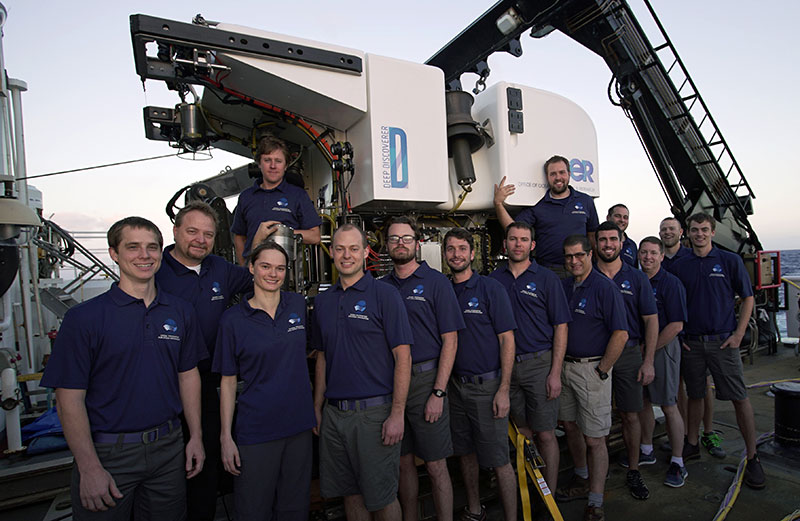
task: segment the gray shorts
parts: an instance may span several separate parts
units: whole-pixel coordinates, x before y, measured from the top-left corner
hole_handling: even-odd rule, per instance
[[[321,495],[328,498],[341,496],[362,495],[367,510],[371,512],[380,510],[392,503],[396,498],[398,485],[399,463],[401,443],[386,447],[382,441],[382,428],[391,411],[391,402],[359,411],[342,411],[328,404],[324,406],[320,437],[320,479]]]
[[[176,429],[170,434],[151,443],[95,443],[95,450],[102,466],[110,473],[123,497],[115,501],[117,505],[105,511],[93,512],[82,508],[80,497],[80,475],[77,465],[73,465],[71,480],[72,515],[74,520],[128,521],[132,519],[178,521],[186,520],[185,448],[181,429]]]
[[[646,386],[645,390],[651,403],[660,406],[669,406],[677,404],[677,398],[680,372],[681,350],[680,341],[677,337],[668,344],[662,348],[656,351],[654,358],[654,365],[655,377],[652,383]]]
[[[500,384],[500,377],[480,384],[462,382],[455,376],[451,380],[450,420],[452,435],[454,454],[461,456],[473,453],[477,454],[479,465],[485,468],[501,467],[509,462],[508,431],[508,418],[494,419],[493,401]]]
[[[534,353],[535,357],[514,363],[511,382],[511,416],[518,425],[526,425],[536,432],[543,432],[555,429],[558,419],[559,399],[547,400],[546,379],[550,372],[552,359],[552,350]]]
[[[603,381],[596,372],[597,362],[574,363],[565,361],[562,373],[562,392],[560,398],[560,405],[559,418],[564,421],[576,422],[581,431],[585,436],[599,438],[608,435],[611,427],[611,377]],[[610,372],[612,377],[617,368],[612,368]]]
[[[638,373],[643,362],[641,346],[624,347],[622,354],[613,366],[612,387],[615,405],[619,411],[631,413],[641,411],[643,407],[643,387],[641,382],[637,381]]]
[[[402,455],[412,453],[426,462],[441,460],[452,455],[453,450],[450,426],[449,401],[447,397],[444,398],[442,415],[435,423],[425,421],[425,407],[428,400],[431,395],[437,374],[436,368],[422,373],[412,373],[405,414],[405,428],[401,451]]]
[[[289,437],[258,444],[238,446],[241,462],[241,474],[234,477],[234,502],[237,519],[260,520],[304,521],[308,519],[312,462],[312,444],[311,431],[306,431]]]
[[[686,386],[687,394],[690,399],[702,399],[706,393],[706,372],[710,371],[716,390],[716,398],[720,400],[743,400],[748,396],[743,379],[743,371],[739,348],[719,349],[724,340],[706,342],[702,341],[686,340],[690,351],[683,350],[681,357],[681,370]]]

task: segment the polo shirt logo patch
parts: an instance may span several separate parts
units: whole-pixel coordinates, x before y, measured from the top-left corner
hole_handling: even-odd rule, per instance
[[[574,210],[570,213],[575,214],[586,214],[584,206],[581,202],[576,202],[574,206]]]
[[[359,300],[354,306],[355,313],[350,313],[347,318],[352,318],[370,321],[369,317],[363,313],[367,310],[367,304],[365,300]]]
[[[520,293],[536,298],[539,298],[537,293],[536,292],[537,287],[535,283],[536,282],[531,282],[526,285],[526,286]]]
[[[631,284],[629,280],[625,280],[620,284],[621,292],[622,293],[628,295],[633,295],[633,293],[631,290]]]
[[[158,336],[158,339],[165,340],[173,340],[180,341],[180,336],[174,333],[178,333],[178,326],[174,319],[167,318],[161,328],[167,333],[163,333]]]
[[[583,298],[578,302],[577,306],[574,310],[575,313],[584,314],[585,316],[586,312],[585,310],[587,303],[587,298]]]
[[[425,302],[426,298],[423,296],[424,290],[424,285],[419,284],[412,290],[412,294],[406,297],[406,300],[413,300]]]
[[[221,285],[216,281],[212,283],[211,289],[212,295],[211,301],[216,301],[225,299],[224,295],[222,295]]]
[[[708,275],[711,277],[718,277],[725,278],[725,274],[723,273],[723,269],[721,265],[719,264],[715,264],[712,269],[710,274]]]
[[[468,308],[464,310],[464,314],[483,314],[483,311],[479,307],[479,302],[477,297],[472,297],[467,304]]]
[[[291,213],[291,211],[288,207],[289,203],[287,199],[283,197],[276,202],[276,206],[275,206],[271,209],[274,211],[288,212]]]
[[[305,329],[300,316],[295,313],[291,313],[288,319],[289,327],[287,332],[292,332]]]

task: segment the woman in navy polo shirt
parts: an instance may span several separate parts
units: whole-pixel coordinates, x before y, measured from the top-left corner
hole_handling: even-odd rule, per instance
[[[257,520],[307,520],[309,507],[312,457],[311,430],[316,425],[306,358],[306,306],[304,296],[294,293],[281,292],[287,269],[287,253],[275,242],[264,242],[255,247],[249,257],[249,268],[254,277],[254,292],[223,314],[220,324],[212,371],[220,372],[221,448],[224,469],[234,475],[234,497],[237,519]],[[237,375],[242,378],[244,386],[238,400],[238,414],[232,433],[232,427],[236,397]]]

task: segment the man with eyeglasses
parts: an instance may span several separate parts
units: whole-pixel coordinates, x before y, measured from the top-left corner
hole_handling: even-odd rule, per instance
[[[458,331],[465,327],[452,285],[446,276],[430,267],[425,261],[417,262],[419,233],[416,223],[408,217],[400,216],[392,219],[387,227],[387,250],[394,264],[393,272],[380,279],[398,288],[407,311],[413,334],[411,380],[405,411],[405,427],[400,460],[400,474],[398,494],[405,521],[416,521],[418,517],[418,475],[414,456],[423,460],[432,483],[432,494],[438,519],[453,519],[453,488],[445,459],[453,453],[447,398],[447,385],[456,355]]]
[[[562,281],[572,315],[562,376],[562,388],[559,418],[564,422],[568,444],[575,466],[575,474],[567,485],[557,490],[556,497],[559,501],[568,501],[588,496],[588,503],[584,513],[584,521],[604,521],[603,496],[608,465],[608,454],[605,439],[611,428],[611,382],[609,375],[628,338],[626,315],[622,296],[614,283],[592,267],[591,242],[584,235],[571,235],[564,242],[563,249],[566,268],[572,276]]]
[[[538,263],[552,270],[562,279],[568,275],[564,268],[562,247],[564,239],[571,234],[587,235],[592,242],[599,221],[594,201],[588,194],[575,190],[569,186],[570,174],[569,160],[564,157],[556,155],[545,161],[544,170],[549,188],[541,200],[532,207],[524,209],[513,219],[504,205],[505,200],[516,191],[514,185],[505,183],[504,176],[499,185],[495,185],[494,202],[497,218],[504,229],[515,220],[526,222],[533,227],[537,240],[536,259]]]
[[[516,352],[511,385],[511,415],[522,433],[532,440],[536,432],[536,443],[545,462],[544,477],[549,487],[555,490],[559,464],[559,448],[555,433],[558,416],[562,366],[566,347],[568,324],[571,317],[561,282],[555,274],[529,258],[536,245],[531,227],[525,222],[514,222],[506,229],[505,248],[509,259],[507,267],[498,268],[490,276],[501,283],[509,294],[518,327],[515,331]]]

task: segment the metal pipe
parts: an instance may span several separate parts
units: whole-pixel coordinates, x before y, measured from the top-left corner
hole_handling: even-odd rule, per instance
[[[8,330],[11,326],[13,322],[13,311],[11,301],[11,287],[5,293],[2,298],[3,306],[3,318],[0,322],[0,332]]]
[[[6,403],[14,403],[14,407],[5,411],[6,428],[8,447],[8,452],[12,453],[22,450],[20,419],[20,406],[17,401],[19,397],[17,391],[18,387],[16,375],[16,371],[12,368],[5,368],[0,375],[2,382],[2,400],[4,403],[4,410]]]

